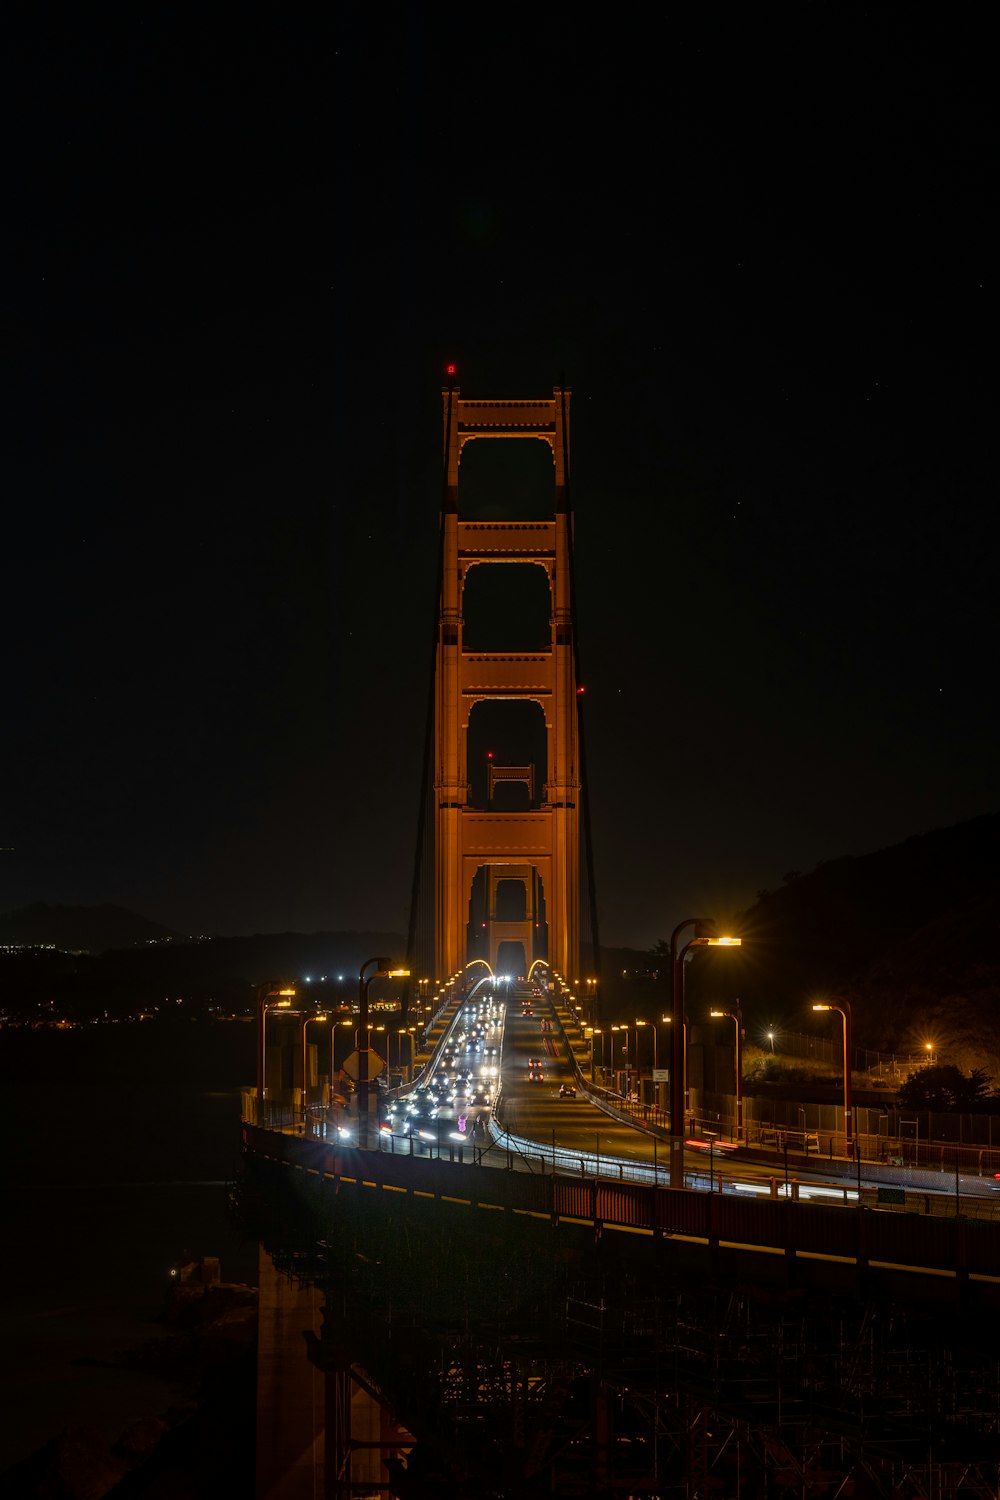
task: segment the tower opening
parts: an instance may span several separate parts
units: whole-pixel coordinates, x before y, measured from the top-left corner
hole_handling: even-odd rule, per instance
[[[503,441],[476,441],[463,444],[459,469],[459,501],[461,514],[466,518],[484,520],[516,517],[527,520],[552,519],[555,505],[555,473],[551,450],[548,443],[535,438],[514,438]]]
[[[534,702],[511,699],[475,703],[470,716],[466,747],[470,805],[482,809],[527,810],[541,805],[547,773],[547,733],[541,706]],[[531,777],[516,780],[501,775],[506,767],[533,768]],[[490,779],[494,782],[490,797]]]
[[[525,883],[519,879],[502,879],[498,882],[496,894],[496,918],[501,921],[519,922],[526,920],[528,903]]]
[[[537,564],[506,563],[471,567],[466,576],[462,597],[464,650],[488,652],[525,651],[536,652],[549,650],[551,642],[551,598],[546,570]]]
[[[520,941],[506,940],[500,944],[497,956],[496,972],[500,976],[507,976],[511,977],[526,976],[528,966],[525,960],[524,946]]]

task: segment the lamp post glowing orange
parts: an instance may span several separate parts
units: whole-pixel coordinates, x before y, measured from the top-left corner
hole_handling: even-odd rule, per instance
[[[741,1009],[737,1001],[735,1011],[725,1010],[711,1010],[710,1014],[712,1018],[729,1018],[734,1020],[736,1028],[735,1067],[735,1097],[737,1141],[741,1141],[743,1137],[742,1061],[742,1036],[743,1030]]]
[[[654,1102],[658,1110],[660,1107],[660,1084],[658,1081],[655,1086],[654,1095]],[[673,1019],[672,1015],[665,1015],[661,1017],[661,1024],[672,1024]],[[655,1046],[656,1028],[654,1022],[654,1073],[657,1069],[655,1058]]]
[[[640,1052],[639,1047],[639,1028],[644,1027],[650,1023],[637,1017],[635,1022],[636,1030],[636,1054],[637,1092],[641,1099],[642,1093]],[[654,1023],[653,1030],[653,1072],[656,1072],[656,1029]]]
[[[256,1092],[257,1116],[257,1125],[263,1124],[263,1103],[265,1096],[265,1032],[266,1012],[271,1009],[289,1009],[296,994],[294,987],[289,986],[281,987],[273,982],[259,987],[258,992]]]
[[[637,1042],[637,1031],[636,1035],[636,1048],[633,1049],[630,1039],[630,1029],[627,1022],[622,1022],[620,1028],[625,1033],[624,1056],[624,1070],[625,1076],[623,1093],[626,1098],[630,1097],[632,1090],[632,1076],[636,1060]]]
[[[407,1064],[407,1073],[405,1081],[408,1083],[412,1081],[412,1077],[414,1062],[414,1027],[407,1028],[397,1028],[397,1067],[401,1070],[403,1069],[402,1050],[402,1039],[406,1039],[409,1045],[409,1060]]]
[[[851,1007],[849,1002],[845,1000],[842,1005],[822,1003],[815,1003],[812,1007],[813,1011],[837,1011],[843,1019],[843,1089],[845,1124],[845,1142],[847,1154],[851,1154],[853,1139],[853,1114],[851,1080]]]
[[[590,1079],[593,1084],[595,1080],[595,1056],[594,1039],[597,1035],[601,1037],[602,1060],[601,1062],[602,1076],[602,1087],[605,1081],[604,1054],[604,1033],[603,1028],[591,1027],[590,1044]]]
[[[358,1141],[360,1149],[367,1149],[370,1137],[370,1104],[368,994],[368,988],[373,979],[380,977],[409,977],[410,970],[403,968],[390,968],[391,960],[383,957],[375,957],[363,962],[359,972],[359,1023],[356,1035],[356,1050],[358,1054],[358,1074],[357,1085],[359,1114]],[[376,971],[366,977],[365,971],[372,965],[376,965]]]
[[[688,918],[676,927],[671,938],[671,952],[673,985],[672,1008],[673,1040],[673,1063],[671,1085],[671,1135],[674,1139],[671,1156],[682,1156],[682,1140],[685,1129],[686,1079],[686,1046],[684,990],[685,980],[685,961],[690,950],[699,947],[715,946],[728,948],[741,946],[741,938],[694,936],[682,948],[678,948],[678,942],[683,929],[690,925],[708,925],[708,919]]]
[[[308,1061],[307,1028],[313,1022],[323,1022],[328,1019],[325,1013],[318,1013],[311,1016],[303,1016],[302,1033],[302,1096],[303,1128],[306,1122],[308,1103]]]

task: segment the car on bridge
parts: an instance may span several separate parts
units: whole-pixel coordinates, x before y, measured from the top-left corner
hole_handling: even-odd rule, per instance
[[[529,1081],[544,1081],[544,1075],[543,1066],[541,1060],[537,1058],[533,1058],[529,1060]]]
[[[577,1091],[575,1086],[571,1083],[562,1083],[559,1089],[559,1098],[575,1098]]]

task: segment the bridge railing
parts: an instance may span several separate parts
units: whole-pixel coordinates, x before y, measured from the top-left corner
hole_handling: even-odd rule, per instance
[[[325,1179],[339,1183],[339,1191],[404,1193],[438,1201],[445,1212],[497,1208],[551,1220],[627,1228],[650,1234],[699,1238],[710,1246],[725,1245],[744,1251],[759,1247],[832,1263],[853,1261],[859,1269],[879,1264],[979,1280],[995,1297],[1000,1283],[1000,1223],[915,1214],[900,1204],[898,1212],[843,1213],[825,1203],[805,1202],[790,1194],[783,1202],[771,1203],[738,1193],[692,1192],[673,1188],[639,1175],[639,1164],[617,1163],[622,1175],[611,1174],[603,1157],[599,1172],[561,1171],[541,1168],[541,1152],[538,1170],[485,1171],[478,1158],[459,1163],[426,1155],[406,1159],[385,1152],[357,1151],[243,1126],[244,1151],[266,1171],[291,1167],[322,1192]],[[892,1207],[869,1196],[865,1208]]]

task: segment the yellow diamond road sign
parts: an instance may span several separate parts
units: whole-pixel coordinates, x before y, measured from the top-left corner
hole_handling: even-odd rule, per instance
[[[343,1061],[342,1068],[352,1080],[358,1081],[360,1074],[360,1052],[355,1050]],[[368,1048],[368,1076],[369,1080],[376,1078],[385,1066],[383,1058],[373,1049]]]

